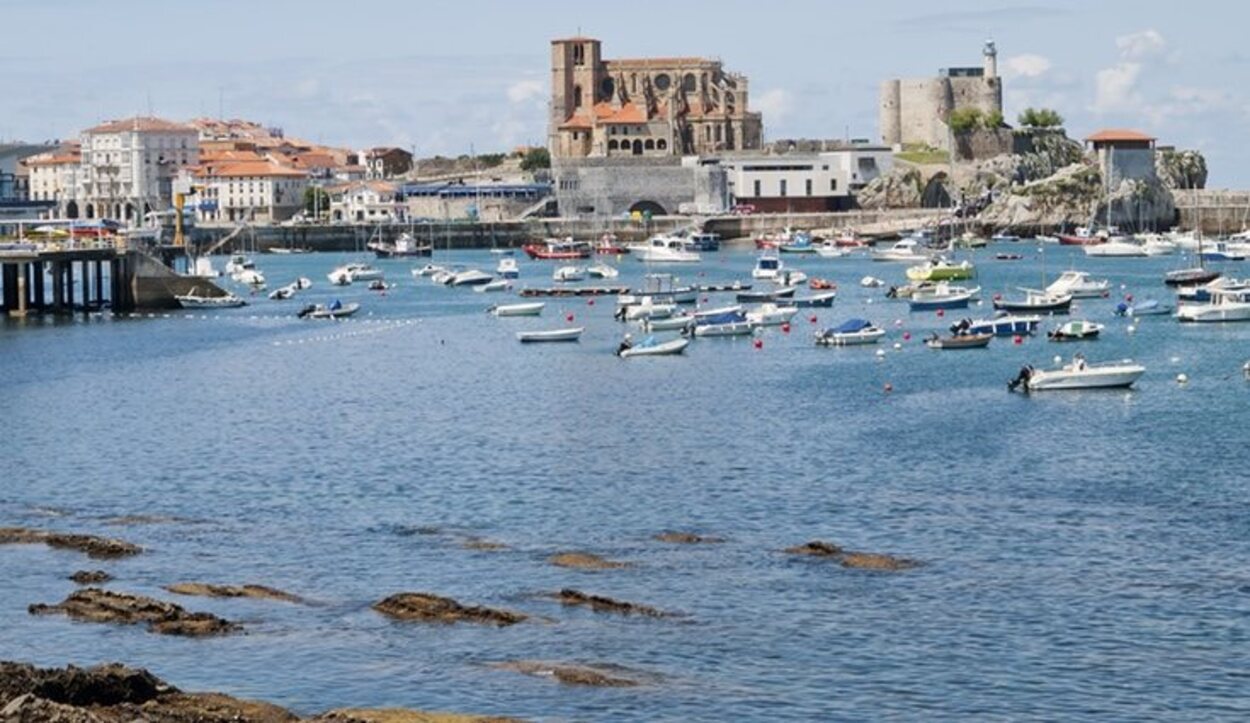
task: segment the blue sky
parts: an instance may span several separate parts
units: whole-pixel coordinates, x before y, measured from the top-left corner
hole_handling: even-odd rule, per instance
[[[1241,2],[1075,1],[1000,3],[962,1],[788,2],[633,0],[629,2],[371,0],[367,2],[262,0],[181,3],[140,0],[0,0],[0,139],[68,138],[101,119],[152,112],[173,119],[225,113],[283,127],[289,134],[336,145],[414,144],[421,155],[507,148],[545,140],[549,39],[581,32],[602,39],[605,57],[696,55],[716,57],[751,78],[754,108],[763,111],[767,137],[877,137],[876,98],[881,79],[932,75],[941,66],[979,64],[982,40],[992,36],[998,44],[1008,121],[1027,104],[1055,107],[1065,116],[1070,133],[1079,137],[1105,126],[1128,126],[1150,131],[1164,143],[1205,151],[1213,186],[1250,188],[1250,45],[1244,40],[1250,6]]]

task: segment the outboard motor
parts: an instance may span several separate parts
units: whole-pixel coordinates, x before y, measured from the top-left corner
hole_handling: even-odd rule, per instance
[[[1027,381],[1032,377],[1033,368],[1029,365],[1024,365],[1021,369],[1017,377],[1008,383],[1008,390],[1013,393],[1018,388],[1023,386],[1024,391],[1028,392]]]
[[[304,307],[298,312],[298,318],[304,318],[316,310],[316,304],[309,304]]]
[[[1116,307],[1114,312],[1116,316],[1126,316],[1129,308],[1125,302],[1119,302]]]
[[[898,291],[896,286],[891,286],[886,292],[885,296],[890,299],[897,298]]]

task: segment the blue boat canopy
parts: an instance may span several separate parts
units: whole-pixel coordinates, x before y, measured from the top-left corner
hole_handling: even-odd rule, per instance
[[[863,319],[856,318],[848,320],[836,328],[831,330],[835,333],[853,333],[862,331],[872,326],[871,322]]]
[[[697,323],[700,325],[713,325],[739,323],[747,320],[744,314],[731,312],[700,318]]]

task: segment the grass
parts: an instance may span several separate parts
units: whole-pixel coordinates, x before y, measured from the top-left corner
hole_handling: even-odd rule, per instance
[[[945,151],[930,149],[924,149],[922,150],[907,150],[894,154],[895,158],[907,162],[917,164],[945,164],[949,163],[949,154]]]

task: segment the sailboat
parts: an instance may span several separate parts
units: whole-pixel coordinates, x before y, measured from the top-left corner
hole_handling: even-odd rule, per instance
[[[1165,273],[1164,282],[1167,286],[1176,287],[1183,287],[1203,285],[1215,280],[1221,276],[1221,272],[1205,268],[1202,246],[1203,235],[1201,211],[1201,205],[1198,205],[1198,221],[1195,235],[1197,243],[1196,257],[1198,266],[1169,271]]]

